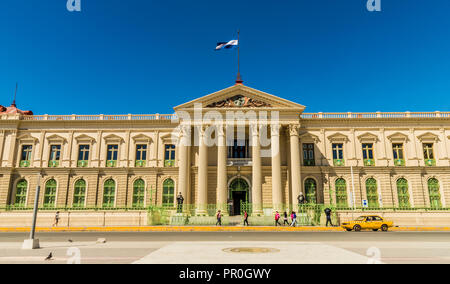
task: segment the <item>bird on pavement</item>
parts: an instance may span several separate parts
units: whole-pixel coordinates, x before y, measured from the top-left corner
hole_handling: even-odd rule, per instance
[[[45,258],[45,262],[46,261],[52,260],[53,256],[51,251],[50,254]]]
[[[71,239],[69,239],[68,242],[73,243],[73,240]]]

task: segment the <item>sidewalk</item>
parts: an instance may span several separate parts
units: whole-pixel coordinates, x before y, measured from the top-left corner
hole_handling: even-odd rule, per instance
[[[230,227],[200,226],[150,226],[138,227],[117,226],[113,227],[59,227],[55,228],[39,227],[35,230],[38,232],[345,232],[345,230],[340,227],[258,227],[244,227],[238,226]],[[390,229],[390,231],[399,232],[450,232],[450,227],[396,227]],[[30,232],[30,227],[0,227],[0,233],[17,232]]]

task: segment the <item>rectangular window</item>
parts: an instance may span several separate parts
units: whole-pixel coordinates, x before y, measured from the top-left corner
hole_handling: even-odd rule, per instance
[[[404,160],[404,155],[403,144],[393,144],[393,154],[394,160]]]
[[[31,159],[32,150],[32,146],[30,145],[23,145],[22,148],[21,157],[21,161],[30,161]]]
[[[333,153],[333,159],[336,160],[343,160],[344,157],[343,152],[343,144],[334,144],[332,145]]]
[[[234,140],[233,142],[233,146],[228,147],[228,158],[233,159],[246,159],[250,158],[250,153],[249,149],[250,149],[249,145],[249,141],[248,139],[246,140]]]
[[[165,145],[165,167],[171,167],[175,166],[175,149],[176,149],[175,145],[170,144],[166,144],[168,145]]]
[[[136,145],[136,161],[146,161],[147,151],[147,145]]]
[[[374,159],[373,148],[373,144],[369,143],[371,144],[362,144],[363,155],[363,159],[366,160],[372,160]]]
[[[434,160],[433,144],[429,143],[425,143],[424,145],[423,143],[424,152],[424,156],[425,160]]]
[[[89,159],[89,157],[90,145],[79,145],[79,152],[78,161],[88,161]]]
[[[315,157],[314,148],[314,144],[309,143],[307,144],[303,144],[303,154],[304,166],[314,166],[315,164]]]
[[[117,166],[118,154],[118,145],[108,145],[107,148],[107,161],[106,166],[109,167],[115,167]]]
[[[117,161],[118,157],[118,145],[108,145],[107,148],[107,160],[110,161]]]
[[[61,145],[51,145],[50,156],[49,160],[52,161],[59,161],[60,159],[61,149]]]
[[[61,145],[51,145],[50,148],[50,154],[48,167],[58,167],[59,165],[60,158],[61,154]]]

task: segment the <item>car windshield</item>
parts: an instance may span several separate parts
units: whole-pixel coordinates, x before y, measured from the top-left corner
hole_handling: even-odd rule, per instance
[[[357,221],[364,221],[366,217],[360,217],[355,220]]]

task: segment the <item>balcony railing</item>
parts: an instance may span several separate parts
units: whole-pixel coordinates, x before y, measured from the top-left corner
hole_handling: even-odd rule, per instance
[[[158,114],[138,115],[134,115],[128,114],[130,115],[45,115],[23,116],[17,116],[17,119],[22,119],[28,121],[123,121],[130,120],[137,121],[135,120],[154,121],[167,121],[176,120],[177,116],[174,114]],[[0,119],[2,119],[1,115]],[[5,115],[5,119],[7,119]]]
[[[398,159],[394,160],[395,167],[396,166],[405,166],[405,160],[403,159]]]
[[[145,167],[146,165],[146,161],[142,160],[137,160],[135,163],[135,167]]]
[[[177,120],[178,118],[176,114],[154,114],[134,115],[130,114],[126,115],[101,115],[36,115],[32,116],[14,115],[0,115],[0,120],[15,120],[38,121],[125,121],[129,120],[136,121],[140,120],[147,121],[166,121]],[[368,119],[413,118],[450,118],[450,112],[443,112],[437,111],[435,112],[374,112],[370,113],[358,112],[336,113],[304,113],[299,116],[304,119]]]
[[[371,159],[364,159],[364,165],[367,166],[375,166],[375,160]]]
[[[334,159],[333,162],[334,166],[345,166],[345,162],[344,159]]]
[[[50,161],[48,163],[48,167],[53,168],[55,168],[59,166],[59,161],[55,160]]]
[[[19,165],[20,167],[25,168],[30,167],[30,161],[28,160],[22,160]]]
[[[425,165],[431,167],[436,166],[436,160],[434,159],[428,159],[426,160],[425,161]]]
[[[363,113],[359,112],[355,113],[354,112],[342,113],[305,113],[301,114],[301,118],[306,119],[367,119],[390,118],[450,118],[450,112],[441,112],[438,111],[434,112],[385,112]]]
[[[84,160],[79,160],[77,163],[77,167],[82,168],[84,168],[88,166],[88,161]]]

